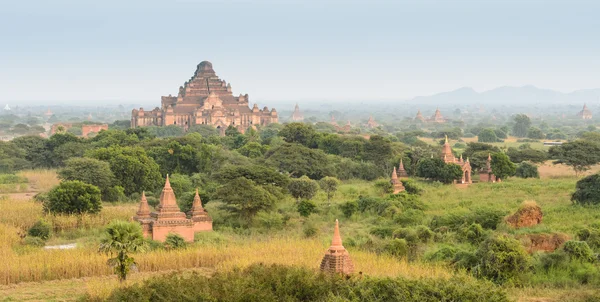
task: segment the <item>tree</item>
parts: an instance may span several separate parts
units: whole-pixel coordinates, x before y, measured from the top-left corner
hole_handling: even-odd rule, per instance
[[[508,281],[525,271],[529,265],[529,257],[520,242],[505,235],[491,236],[481,244],[476,253],[478,264],[476,268],[476,273],[481,276],[499,282]]]
[[[591,166],[600,163],[600,147],[599,143],[582,140],[578,140],[573,142],[565,143],[559,146],[554,146],[549,149],[549,153],[551,158],[555,159],[554,164],[564,164],[573,168],[577,177],[582,172],[589,170]]]
[[[442,182],[447,184],[462,178],[463,173],[462,169],[459,165],[450,163],[451,164],[446,164],[442,159],[436,158],[430,158],[428,159],[424,159],[419,162],[417,166],[417,171],[416,175],[420,177]]]
[[[110,165],[106,162],[91,158],[73,158],[65,161],[65,167],[57,172],[60,179],[68,181],[77,180],[93,185],[99,188],[103,196],[103,199],[106,200],[106,194],[110,188],[114,185],[115,177],[110,169]]]
[[[188,245],[187,244],[184,238],[180,235],[176,233],[169,233],[166,237],[164,244],[165,248],[168,249],[174,250],[175,249],[180,249],[184,248]]]
[[[539,174],[538,169],[536,165],[528,162],[522,162],[517,166],[515,175],[518,177],[523,178],[539,178]]]
[[[326,192],[328,203],[329,203],[331,199],[337,190],[338,186],[339,186],[340,182],[337,178],[333,177],[324,177],[319,181],[319,185],[322,190]]]
[[[273,194],[264,188],[257,185],[252,181],[243,177],[239,177],[228,182],[222,187],[217,190],[216,196],[219,196],[224,205],[225,209],[243,218],[249,223],[259,211],[270,210],[275,204],[277,199]]]
[[[530,127],[527,134],[527,137],[533,139],[544,139],[545,137],[541,129],[534,127]]]
[[[511,162],[509,158],[506,154],[500,152],[492,154],[491,168],[494,174],[497,178],[504,179],[511,176],[514,176],[516,171],[516,165],[512,162]]]
[[[577,182],[576,187],[576,191],[572,195],[571,199],[574,204],[589,205],[600,204],[600,174],[593,174],[582,179]]]
[[[508,155],[512,162],[519,163],[525,161],[530,161],[536,163],[542,163],[548,159],[548,153],[542,150],[538,150],[530,148],[530,147],[519,149],[513,147],[509,147],[507,151],[507,155]]]
[[[139,223],[135,222],[113,221],[107,226],[105,234],[101,241],[99,252],[104,253],[111,256],[113,258],[108,259],[107,264],[113,268],[118,277],[120,282],[124,282],[132,266],[136,264],[134,258],[130,256],[130,254],[141,251],[145,248],[145,244],[141,227]]]
[[[249,142],[245,144],[245,145],[238,149],[238,152],[243,155],[250,158],[257,158],[262,157],[264,153],[268,150],[268,146],[264,146],[257,142]]]
[[[213,176],[214,179],[224,184],[239,177],[243,177],[250,180],[259,185],[274,185],[282,188],[286,188],[289,182],[289,177],[276,171],[272,168],[253,164],[251,165],[227,165],[223,167],[217,172]]]
[[[304,146],[297,144],[291,144],[285,143],[270,150],[265,155],[266,162],[280,171],[287,172],[293,177],[300,177],[305,175],[312,179],[320,179],[326,176],[334,176],[333,168],[327,156],[322,150],[314,149],[310,149]]]
[[[42,168],[49,167],[47,156],[48,154],[46,147],[47,140],[37,135],[33,135],[29,136],[24,136],[18,137],[12,140],[12,143],[16,145],[19,148],[25,151],[25,159],[30,162],[32,168]]]
[[[119,185],[124,188],[125,195],[130,195],[135,192],[150,191],[154,191],[160,187],[163,181],[158,164],[146,154],[145,150],[140,147],[113,147],[96,149],[89,153],[89,156],[109,163],[111,170],[115,176]]]
[[[300,199],[310,200],[314,197],[317,192],[318,188],[317,182],[305,176],[295,179],[291,179],[288,185],[288,190],[293,197],[297,199],[297,202],[300,202]]]
[[[98,187],[76,180],[72,181],[64,181],[49,191],[47,200],[44,204],[44,211],[52,213],[78,214],[89,213],[97,213],[102,209],[101,200],[101,193]]]
[[[316,139],[318,134],[315,130],[312,125],[301,123],[295,122],[287,124],[279,131],[278,135],[283,138],[285,142],[290,143],[296,143],[312,148],[316,148],[318,143]]]
[[[485,129],[483,129],[478,135],[478,142],[497,142],[498,140],[498,138],[494,130],[495,129],[487,128]]]
[[[518,137],[523,137],[527,136],[529,129],[531,126],[531,121],[529,117],[527,115],[523,114],[519,114],[514,117],[515,125],[514,123],[512,134]]]
[[[449,163],[444,166],[441,170],[440,176],[437,179],[437,180],[447,184],[453,183],[455,180],[459,180],[461,179],[463,175],[463,171],[461,167],[457,164]]]

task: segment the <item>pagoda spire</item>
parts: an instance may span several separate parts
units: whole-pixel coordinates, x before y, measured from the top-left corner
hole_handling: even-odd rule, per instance
[[[331,247],[334,247],[339,248],[339,247],[343,248],[342,241],[340,234],[339,227],[339,222],[337,218],[336,221],[334,229],[334,235],[333,235]]]
[[[196,211],[204,211],[202,204],[201,199],[198,192],[198,189],[196,188],[195,194],[191,211],[192,213]]]
[[[167,174],[164,187],[161,193],[160,198],[159,204],[157,208],[158,212],[171,211],[175,211],[180,212],[179,208],[176,202],[176,197],[172,188],[170,182],[168,174]]]
[[[391,177],[393,183],[395,179],[397,182],[398,177],[397,176],[397,171],[395,166],[394,165],[393,171]]]
[[[331,245],[326,252],[321,262],[320,269],[323,271],[331,273],[340,273],[348,275],[354,272],[354,266],[352,261],[347,250],[343,247],[341,238],[339,230],[339,223],[337,219],[335,226]]]
[[[403,159],[401,157],[399,168],[399,170],[403,171],[401,170],[405,170],[403,163]]]
[[[145,191],[143,191],[142,194],[140,203],[138,211],[136,213],[136,218],[141,219],[146,218],[150,218],[150,211],[146,196],[145,195]]]

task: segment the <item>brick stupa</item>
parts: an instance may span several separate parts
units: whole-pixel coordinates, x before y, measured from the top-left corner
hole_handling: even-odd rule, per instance
[[[353,273],[354,269],[354,266],[348,252],[342,244],[342,241],[339,230],[339,223],[337,219],[335,224],[334,233],[331,245],[325,254],[321,262],[320,269],[323,271],[334,273],[340,273],[348,275]]]
[[[496,177],[493,173],[491,166],[491,154],[488,154],[488,157],[486,161],[486,167],[480,171],[479,176],[480,174],[480,182],[497,182]]]
[[[393,194],[396,194],[400,192],[405,191],[405,188],[402,183],[398,178],[397,171],[395,167],[394,168],[391,177],[391,181],[390,181],[393,187]]]
[[[408,178],[408,174],[403,164],[403,160],[401,157],[399,168],[397,172],[397,175],[399,179],[406,179]]]
[[[164,241],[169,233],[174,233],[179,235],[189,242],[193,242],[195,231],[212,231],[212,221],[201,205],[200,199],[195,200],[192,210],[192,219],[188,219],[178,206],[176,201],[176,197],[171,187],[168,174],[160,197],[160,201],[155,212],[150,212],[145,193],[143,193],[138,211],[133,219],[142,225],[144,236],[153,240]]]
[[[212,219],[204,209],[197,189],[194,198],[192,207],[189,213],[190,217],[194,223],[194,232],[203,231],[212,231]]]

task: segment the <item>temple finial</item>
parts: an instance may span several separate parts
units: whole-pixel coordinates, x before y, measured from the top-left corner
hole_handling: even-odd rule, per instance
[[[339,230],[339,222],[337,218],[336,220],[336,225],[335,223],[334,233],[332,241],[332,247],[341,247],[342,245],[342,241]]]

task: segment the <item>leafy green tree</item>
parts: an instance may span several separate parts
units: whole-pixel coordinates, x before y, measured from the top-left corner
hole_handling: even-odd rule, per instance
[[[46,202],[44,204],[44,211],[52,213],[78,214],[89,213],[97,213],[102,209],[101,200],[101,193],[98,187],[76,180],[72,181],[64,181],[49,191]]]
[[[23,136],[12,139],[12,143],[18,148],[24,150],[25,154],[24,158],[31,163],[31,168],[45,168],[50,167],[47,156],[48,152],[46,145],[47,139],[42,138],[38,135],[32,135],[28,136]]]
[[[126,195],[130,195],[135,192],[150,191],[155,191],[162,185],[163,179],[160,173],[158,164],[151,158],[147,154],[141,147],[112,147],[108,148],[101,148],[93,150],[88,154],[92,157],[109,163],[111,170],[115,176],[119,185],[123,187]]]
[[[184,238],[180,235],[176,233],[169,233],[166,237],[164,244],[165,248],[170,250],[181,249],[185,248],[187,245]]]
[[[528,162],[522,162],[517,166],[516,171],[516,176],[522,178],[539,178],[539,174],[538,169],[536,165]]]
[[[520,242],[505,235],[496,235],[488,238],[480,245],[475,255],[479,259],[475,272],[482,277],[488,278],[497,282],[503,282],[511,280],[524,272],[529,268],[529,257]]]
[[[531,126],[531,121],[529,117],[527,115],[523,114],[519,114],[514,117],[514,119],[515,125],[514,123],[512,134],[518,137],[526,137]]]
[[[497,142],[498,140],[498,138],[494,130],[495,129],[487,128],[485,129],[483,129],[478,135],[478,142]]]
[[[313,201],[309,200],[302,200],[302,201],[298,203],[297,208],[298,211],[301,216],[306,217],[311,216],[309,215],[315,212],[316,212],[316,205]]]
[[[441,175],[441,171],[445,164],[443,160],[438,158],[425,158],[420,161],[417,165],[416,174],[417,176],[429,179],[436,179]]]
[[[572,195],[571,199],[574,204],[591,205],[600,204],[600,174],[593,174],[582,179],[577,182],[576,187],[576,191]]]
[[[271,209],[276,204],[277,198],[270,192],[266,189],[256,184],[252,181],[243,177],[239,177],[228,182],[222,187],[217,190],[217,194],[223,203],[225,209],[239,216],[249,222],[260,211],[266,211]]]
[[[201,134],[203,138],[204,137],[219,136],[219,134],[218,130],[214,127],[210,125],[194,125],[190,127],[189,126],[188,133],[193,132],[194,132]]]
[[[448,184],[452,183],[456,180],[460,180],[461,179],[463,175],[463,171],[461,167],[456,164],[450,163],[442,167],[440,176],[436,179],[442,182]]]
[[[536,163],[540,163],[545,162],[548,158],[548,153],[542,150],[538,150],[530,148],[531,147],[519,149],[511,147],[507,149],[507,154],[513,162],[518,163],[525,161],[528,161]]]
[[[150,149],[149,154],[158,164],[161,169],[161,174],[171,174],[175,173],[190,174],[198,172],[197,162],[198,152],[192,145],[184,145],[177,141],[171,140],[165,145],[158,146]]]
[[[534,127],[530,127],[527,134],[527,137],[531,139],[544,139],[545,137],[541,129]]]
[[[305,176],[295,179],[291,179],[288,185],[288,190],[293,197],[296,198],[298,203],[300,202],[300,199],[310,200],[316,195],[318,188],[318,183],[315,181]]]
[[[245,145],[238,149],[238,152],[243,155],[250,158],[261,158],[268,149],[268,146],[264,146],[257,142],[249,142],[245,144]]]
[[[501,179],[505,179],[511,176],[514,176],[516,172],[516,165],[510,161],[509,157],[505,154],[500,152],[501,153],[496,153],[492,154],[491,168],[493,172],[496,177]]]
[[[28,236],[37,237],[43,239],[41,240],[46,240],[50,237],[52,225],[44,220],[39,219],[28,231]]]
[[[113,221],[107,226],[105,235],[101,240],[99,251],[100,253],[104,253],[113,257],[107,260],[108,265],[114,268],[114,270],[118,277],[120,282],[126,281],[127,276],[132,266],[136,264],[134,259],[131,254],[141,251],[145,248],[145,244],[142,229],[139,223],[135,222]]]
[[[329,203],[331,199],[337,190],[338,186],[339,186],[340,182],[337,178],[333,177],[323,177],[319,182],[320,189],[326,192],[328,203]]]
[[[392,149],[392,145],[389,139],[383,137],[378,135],[372,135],[369,139],[365,145],[362,157],[366,160],[371,161],[376,165],[382,169],[386,168],[389,158],[392,157],[393,150]]]
[[[600,161],[600,146],[597,142],[593,142],[582,140],[577,140],[569,143],[565,143],[559,146],[552,146],[549,150],[549,154],[551,158],[555,159],[554,163],[564,164],[573,168],[577,177],[581,173],[590,169],[592,165],[598,164]]]
[[[312,179],[320,179],[326,176],[334,176],[333,168],[326,154],[321,150],[308,148],[298,144],[291,144],[286,143],[271,149],[265,154],[265,159],[268,164],[280,171],[289,173],[293,177],[299,177],[305,175]]]
[[[99,188],[102,193],[104,201],[108,191],[115,183],[115,177],[110,169],[110,165],[106,162],[91,158],[71,158],[65,162],[65,167],[57,172],[60,179],[68,181],[77,180],[93,185]]]
[[[317,141],[318,134],[313,127],[309,124],[295,122],[287,124],[279,131],[278,135],[283,138],[285,142],[290,143],[297,143],[303,145],[307,147],[313,148],[317,147],[318,142]]]
[[[259,185],[274,185],[283,188],[287,187],[289,181],[289,177],[276,171],[272,168],[253,164],[251,165],[227,165],[221,168],[218,172],[213,175],[214,179],[222,183],[226,183],[239,177],[243,177],[252,181]]]

